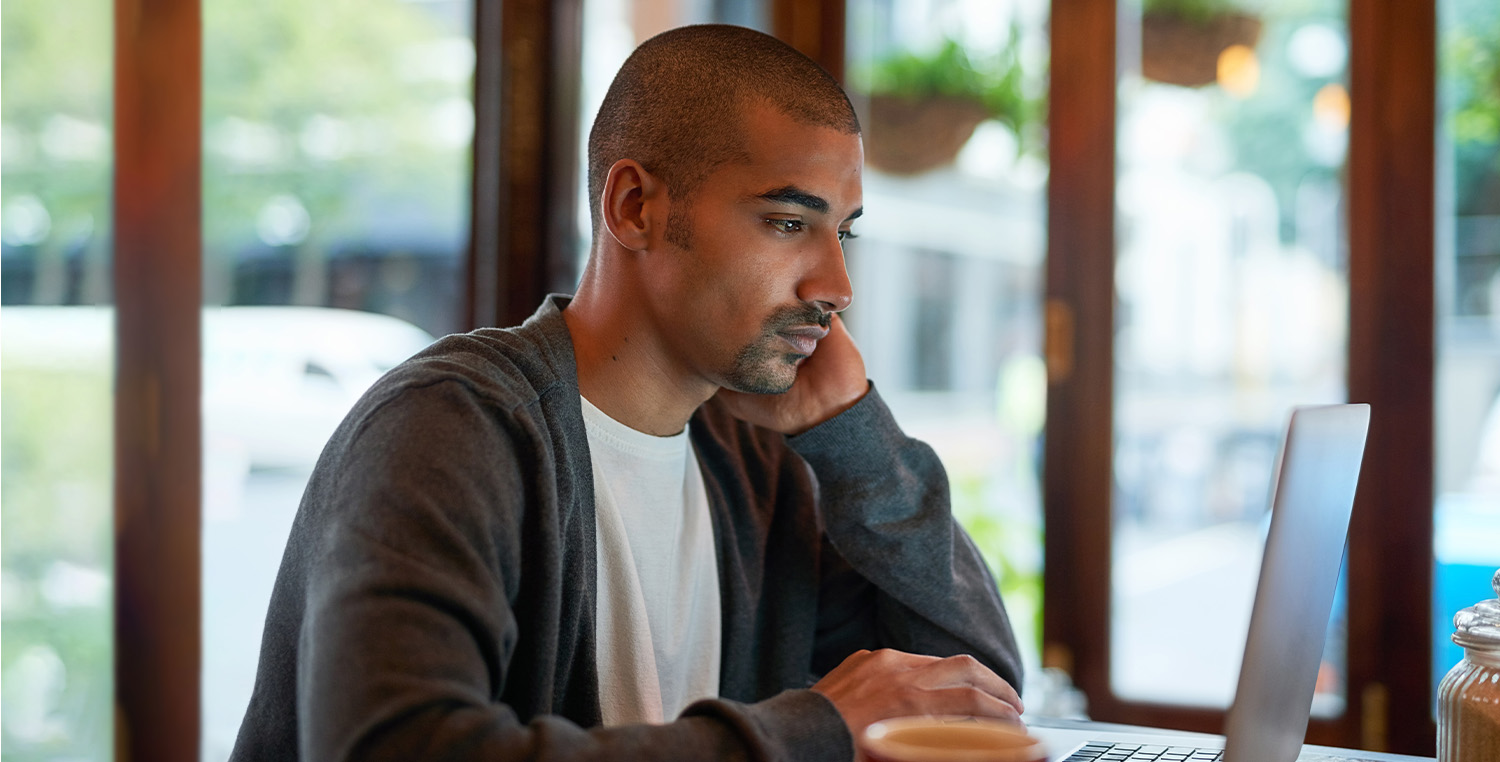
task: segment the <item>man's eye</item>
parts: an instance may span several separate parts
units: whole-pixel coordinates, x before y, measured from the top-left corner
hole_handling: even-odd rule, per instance
[[[788,234],[801,232],[804,224],[802,220],[788,219],[769,219],[768,222],[780,232]]]
[[[859,236],[848,230],[842,230],[838,232],[838,238],[841,243],[858,238]]]

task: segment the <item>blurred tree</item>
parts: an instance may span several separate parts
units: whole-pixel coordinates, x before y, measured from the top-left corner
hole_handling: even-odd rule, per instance
[[[1455,151],[1455,171],[1456,203],[1461,215],[1495,214],[1500,211],[1500,7],[1490,3],[1459,2],[1454,0],[1443,46],[1443,73],[1440,92],[1445,108],[1451,110],[1448,118]]]
[[[110,81],[112,47],[110,4],[101,0],[10,0],[0,6],[0,89],[4,98],[0,119],[0,206],[5,263],[23,266],[5,274],[25,280],[25,303],[101,302],[108,299],[107,246],[111,98]],[[85,274],[70,284],[68,269],[70,261]],[[22,291],[13,285],[5,289],[8,303]]]
[[[1256,50],[1259,68],[1258,84],[1251,95],[1241,99],[1220,91],[1216,104],[1221,122],[1227,126],[1237,167],[1263,178],[1274,190],[1280,211],[1282,242],[1294,241],[1299,186],[1312,177],[1337,185],[1343,168],[1343,149],[1315,156],[1310,135],[1340,128],[1333,124],[1319,124],[1314,105],[1319,93],[1330,87],[1342,93],[1347,92],[1347,66],[1323,75],[1299,72],[1291,63],[1289,49],[1293,35],[1313,24],[1336,30],[1346,26],[1343,5],[1329,0],[1288,0],[1279,4],[1271,3],[1264,18],[1266,29]]]
[[[230,301],[233,261],[253,248],[284,248],[296,263],[291,303],[326,304],[326,258],[333,243],[389,231],[392,214],[408,225],[432,230],[462,226],[467,206],[466,164],[472,129],[470,98],[473,45],[414,3],[386,0],[367,2],[340,0],[310,4],[289,0],[268,0],[258,3],[210,3],[204,7],[205,287],[208,302]]]

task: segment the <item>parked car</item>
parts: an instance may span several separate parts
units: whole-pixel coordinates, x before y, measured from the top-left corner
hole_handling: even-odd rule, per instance
[[[387,315],[317,307],[205,307],[202,321],[203,352],[202,405],[205,448],[229,450],[247,459],[251,468],[311,468],[329,436],[358,398],[381,375],[434,340],[424,329]],[[113,310],[107,307],[69,306],[6,306],[0,313],[4,325],[6,372],[19,371],[29,367],[74,369],[82,373],[111,373],[113,346]]]

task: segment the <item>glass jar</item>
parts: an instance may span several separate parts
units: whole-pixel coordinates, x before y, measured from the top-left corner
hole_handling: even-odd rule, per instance
[[[1461,611],[1454,617],[1455,631],[1452,640],[1464,648],[1464,658],[1443,678],[1438,691],[1438,727],[1437,758],[1439,762],[1494,762],[1500,759],[1500,569],[1491,582],[1498,598],[1484,601]]]

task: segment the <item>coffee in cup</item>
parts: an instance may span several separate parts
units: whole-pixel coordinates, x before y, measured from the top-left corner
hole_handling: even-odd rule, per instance
[[[1046,762],[1047,756],[1044,744],[1026,731],[1024,725],[985,718],[952,716],[920,716],[888,719],[869,725],[859,739],[858,747],[868,762]]]

